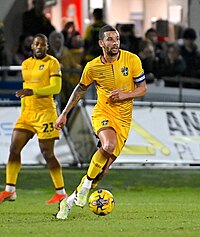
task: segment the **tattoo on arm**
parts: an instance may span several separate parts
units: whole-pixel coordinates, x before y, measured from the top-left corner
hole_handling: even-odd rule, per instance
[[[78,102],[85,94],[87,90],[87,88],[85,88],[79,84],[78,84],[75,88],[70,97],[67,104],[62,113],[63,114],[67,115],[68,113]]]

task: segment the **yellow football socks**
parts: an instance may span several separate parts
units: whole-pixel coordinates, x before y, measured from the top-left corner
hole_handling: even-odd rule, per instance
[[[105,151],[101,148],[100,149],[96,151],[96,152],[93,156],[88,169],[87,176],[92,179],[96,178],[96,177],[100,172],[105,164],[106,164],[107,160],[110,156],[110,154]]]
[[[79,185],[76,190],[79,192],[83,184],[87,177],[94,181],[94,185],[92,182],[92,188],[94,188],[98,185],[96,184],[102,179],[98,180],[100,179],[95,180],[96,177],[101,173],[102,169],[106,164],[109,158],[110,157],[112,156],[101,148],[100,149],[96,151],[96,152],[93,156],[88,169],[87,173],[88,174],[83,176]]]
[[[9,161],[6,167],[6,184],[9,184],[16,185],[18,174],[20,170],[21,166],[21,163],[16,161],[12,162],[13,161]]]
[[[62,169],[60,168],[56,168],[54,169],[50,169],[50,174],[53,182],[56,189],[60,189],[64,187],[64,182],[62,173]]]

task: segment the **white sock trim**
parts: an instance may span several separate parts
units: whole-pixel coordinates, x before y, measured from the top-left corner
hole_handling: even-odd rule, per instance
[[[11,185],[6,185],[5,190],[8,192],[15,192],[16,191],[16,187]]]
[[[62,194],[66,194],[66,192],[64,188],[62,189],[56,190],[56,193],[62,195]]]

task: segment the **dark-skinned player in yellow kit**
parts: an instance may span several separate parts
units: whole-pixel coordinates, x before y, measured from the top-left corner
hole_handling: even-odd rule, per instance
[[[16,96],[21,98],[21,114],[16,123],[13,130],[9,157],[6,169],[6,186],[4,191],[0,193],[0,203],[1,203],[7,200],[16,200],[16,185],[21,166],[21,152],[23,148],[32,137],[37,134],[40,150],[47,164],[56,192],[54,196],[49,200],[48,200],[46,204],[57,203],[67,196],[64,186],[64,183],[61,166],[54,153],[54,147],[55,139],[59,139],[59,131],[54,128],[57,117],[56,107],[54,102],[53,95],[60,93],[61,87],[61,71],[59,63],[57,59],[47,54],[48,44],[46,36],[42,34],[37,34],[33,39],[32,48],[33,56],[25,60],[22,64],[23,87],[24,88],[16,92]]]
[[[108,170],[113,161],[118,157],[127,139],[132,119],[133,99],[139,97],[144,96],[147,90],[144,72],[142,68],[141,62],[138,56],[130,52],[119,49],[120,45],[120,36],[118,31],[111,26],[106,25],[99,30],[99,45],[104,53],[100,56],[87,63],[79,83],[72,93],[66,106],[57,120],[56,127],[59,131],[66,123],[68,113],[86,93],[88,87],[94,82],[96,86],[97,94],[97,101],[92,114],[92,125],[95,133],[100,140],[101,146],[95,153],[92,158],[86,175],[82,179],[79,185],[73,193],[69,197],[62,200],[59,205],[59,211],[56,215],[56,219],[67,219],[72,206],[75,204],[78,206],[82,207],[87,203],[87,199],[90,189],[94,188]]]

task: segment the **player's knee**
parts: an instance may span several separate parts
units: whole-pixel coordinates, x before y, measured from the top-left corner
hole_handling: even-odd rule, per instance
[[[110,154],[112,154],[115,149],[115,144],[110,142],[102,145],[103,150]]]
[[[16,157],[20,154],[21,150],[19,147],[14,144],[11,144],[10,149],[10,153],[13,157],[17,156]]]
[[[41,152],[43,156],[46,161],[46,162],[50,162],[49,161],[54,159],[54,157],[55,157],[53,153],[48,151],[47,149],[42,149]]]

